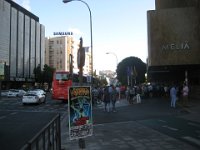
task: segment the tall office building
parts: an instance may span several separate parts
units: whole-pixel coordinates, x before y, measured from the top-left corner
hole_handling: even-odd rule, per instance
[[[72,55],[73,59],[73,71],[74,73],[78,73],[79,70],[77,64],[77,52],[79,47],[79,43],[80,41],[73,38],[73,36],[60,36],[58,37],[52,37],[46,38],[45,45],[45,64],[49,65],[49,66],[54,68],[58,71],[69,71],[70,69],[70,54]],[[89,75],[91,72],[91,53],[89,50],[89,48],[85,47],[85,64],[83,68],[83,73]]]
[[[3,81],[3,85],[21,86],[25,82],[34,82],[35,79],[34,70],[39,64],[42,68],[44,65],[44,60],[45,38],[45,27],[39,23],[39,18],[19,5],[14,2],[10,0],[0,0],[0,58],[0,63],[5,63],[5,80]]]
[[[200,85],[200,59],[199,55],[200,51],[200,0],[155,0],[156,10],[151,10],[147,12],[148,30],[148,78],[152,81],[162,81],[160,82],[175,81],[181,83],[188,80],[190,84],[196,84]]]

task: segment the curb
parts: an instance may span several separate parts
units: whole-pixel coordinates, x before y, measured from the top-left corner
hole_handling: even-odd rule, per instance
[[[188,108],[185,107],[179,103],[176,104],[183,109],[183,111],[190,113],[192,113],[192,111]]]

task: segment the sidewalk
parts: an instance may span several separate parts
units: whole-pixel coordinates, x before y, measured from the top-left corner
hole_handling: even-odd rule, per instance
[[[146,149],[151,150],[164,150],[162,149],[169,150],[195,150],[195,148],[180,141],[170,137],[162,134],[156,131],[141,125],[133,121],[129,122],[126,122],[116,123],[97,125],[94,126],[94,133],[92,137],[87,137],[85,140],[86,144],[86,148],[84,149],[91,150],[108,150],[112,149],[119,150],[123,149],[130,150],[142,150]],[[67,133],[65,135],[61,137],[67,139],[62,144],[62,149],[65,150],[77,150],[79,149],[78,144],[78,140],[70,141],[69,141]]]
[[[198,149],[192,146],[181,141],[161,133],[157,131],[142,125],[135,121],[126,121],[128,122],[123,122],[99,124],[95,124],[94,127],[93,136],[85,138],[86,150],[108,150],[112,149],[119,150],[123,149],[124,150],[164,150],[194,150]],[[61,124],[62,148],[64,150],[79,150],[78,141],[78,140],[69,141],[69,137],[68,132],[67,121],[63,121]],[[122,107],[128,105],[128,102],[125,100],[121,100],[117,103],[117,107]],[[199,110],[198,108],[194,107],[191,106],[190,111],[195,110]],[[192,117],[193,113],[190,113],[188,117]],[[198,106],[200,109],[199,105],[192,105],[194,106]],[[67,120],[67,117],[63,120]],[[198,111],[197,113],[194,114],[198,114]]]
[[[189,99],[189,107],[184,107],[180,104],[177,104],[185,111],[190,113],[181,117],[184,118],[188,120],[200,122],[200,99]]]

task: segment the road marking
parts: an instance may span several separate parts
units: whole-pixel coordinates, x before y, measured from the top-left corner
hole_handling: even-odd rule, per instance
[[[197,139],[192,137],[186,136],[185,137],[181,137],[184,139],[190,142],[195,143],[195,144],[200,146],[200,140]]]
[[[2,119],[6,118],[6,116],[1,116],[0,119]]]
[[[199,134],[200,134],[200,131],[198,130],[195,131]]]
[[[163,126],[162,127],[175,131],[179,130],[178,129],[165,125]]]
[[[10,115],[14,115],[18,113],[17,112],[14,112],[10,113]]]
[[[200,129],[200,125],[196,123],[190,122],[188,122],[188,125],[193,125],[191,126],[199,127]]]
[[[134,123],[136,121],[123,121],[121,122],[112,122],[99,124],[95,124],[92,126],[102,126],[112,124],[119,124],[130,123]]]
[[[163,120],[159,120],[157,121],[166,123],[168,121]]]

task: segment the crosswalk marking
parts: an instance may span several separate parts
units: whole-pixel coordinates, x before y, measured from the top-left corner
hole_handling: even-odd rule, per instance
[[[167,128],[174,131],[177,131],[178,129],[165,125],[161,127]]]
[[[197,139],[189,136],[185,136],[181,138],[184,139],[190,142],[194,143],[199,146],[200,146],[200,140]]]
[[[163,120],[159,120],[157,121],[166,123],[168,121]]]
[[[193,125],[191,126],[199,127],[200,129],[200,124],[195,123],[191,122],[188,122],[188,125]]]
[[[0,119],[2,119],[6,118],[6,116],[0,116]]]

